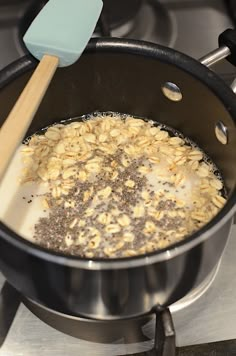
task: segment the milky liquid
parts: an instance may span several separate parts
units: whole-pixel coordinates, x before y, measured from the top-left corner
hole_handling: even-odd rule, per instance
[[[48,216],[48,210],[45,210],[42,204],[43,195],[48,192],[48,187],[46,183],[34,183],[30,182],[22,184],[20,183],[20,179],[24,166],[22,162],[22,155],[21,150],[24,146],[23,144],[15,154],[0,186],[0,220],[17,233],[24,238],[34,242],[34,227],[40,218]],[[166,188],[164,184],[166,180],[166,176],[170,174],[165,167],[166,165],[164,161],[162,164],[152,165],[156,172],[157,167],[164,174],[163,177],[159,176],[157,180],[157,174],[151,171],[147,176],[149,182],[152,186],[154,191],[166,189],[171,193],[176,195],[180,199],[185,201],[189,207],[191,204],[191,192],[193,188],[197,183],[196,176],[188,177],[183,187],[179,190],[174,187],[170,187]]]
[[[20,183],[20,179],[23,167],[21,150],[24,146],[23,144],[15,154],[7,171],[0,185],[0,220],[23,237],[29,240],[33,241],[34,230],[34,226],[40,217],[44,217],[48,216],[48,212],[44,210],[42,203],[42,195],[46,193],[48,189],[46,184],[38,184],[31,182],[23,184]]]
[[[184,172],[186,178],[184,182],[180,187],[172,186],[166,186],[166,182],[171,175],[168,164],[163,160],[157,165],[153,165],[151,172],[146,175],[149,183],[152,187],[153,191],[157,192],[165,190],[165,192],[175,196],[177,200],[181,200],[185,202],[187,207],[192,208],[192,193],[194,189],[199,186],[200,182],[200,177],[196,175],[193,171],[182,169],[181,168],[181,172]],[[158,170],[161,173],[158,176]]]

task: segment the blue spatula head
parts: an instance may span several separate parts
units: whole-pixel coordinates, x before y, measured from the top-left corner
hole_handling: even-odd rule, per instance
[[[40,60],[46,54],[56,56],[59,58],[59,66],[68,66],[76,62],[81,55],[93,33],[100,15],[103,5],[102,0],[49,0],[34,20],[28,29],[23,39],[26,46],[33,56]]]

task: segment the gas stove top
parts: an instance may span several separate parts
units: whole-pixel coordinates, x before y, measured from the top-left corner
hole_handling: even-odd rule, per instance
[[[120,14],[113,18],[109,8],[104,12],[93,36],[111,36],[141,39],[172,47],[198,59],[217,47],[218,35],[227,28],[234,27],[226,5],[225,0],[131,0],[135,2],[135,10],[126,8],[129,14],[124,19]],[[236,227],[234,226],[227,246],[220,264],[201,288],[171,308],[176,334],[176,343],[179,348],[177,352],[178,356],[212,355],[217,356],[236,355],[236,285],[235,281],[236,269],[235,261],[236,241]],[[21,302],[9,331],[3,344],[0,348],[0,356],[58,356],[91,355],[122,355],[143,352],[151,349],[154,343],[155,323],[154,317],[144,324],[141,331],[134,334],[129,342],[125,343],[126,335],[109,344],[87,341],[89,335],[83,340],[65,334],[49,326],[35,316]],[[4,69],[7,65],[26,54],[21,38],[28,25],[46,0],[0,0],[0,70]],[[226,82],[230,83],[236,75],[236,70],[225,60],[213,68]],[[7,319],[4,298],[0,295],[0,344],[4,337],[4,327],[7,323]],[[4,285],[4,278],[0,274],[0,288]],[[14,314],[14,302],[9,309]],[[142,342],[139,341],[142,333]]]
[[[94,36],[104,36],[123,37],[148,41],[171,47],[183,52],[197,59],[201,57],[214,49],[218,47],[218,35],[227,28],[234,27],[233,21],[230,17],[229,12],[233,13],[231,0],[129,0],[128,2],[124,0],[119,0],[119,7],[116,0],[103,0],[106,6]],[[27,52],[21,38],[30,23],[40,9],[46,2],[46,0],[0,0],[0,70],[15,60],[25,55]],[[236,70],[226,61],[222,61],[222,63],[218,64],[214,68],[218,74],[222,76],[226,81],[230,81]],[[133,3],[134,9],[132,12],[130,3]],[[112,10],[119,14],[113,16]],[[130,16],[124,16],[127,11]],[[124,12],[122,17],[122,9]]]

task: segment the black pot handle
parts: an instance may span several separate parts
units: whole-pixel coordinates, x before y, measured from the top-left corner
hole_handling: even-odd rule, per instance
[[[225,58],[232,64],[236,67],[236,29],[227,29],[222,33],[220,34],[218,39],[219,45],[219,47],[208,54],[199,59],[200,62],[204,65],[208,67],[209,67]]]
[[[236,66],[236,29],[227,29],[221,34],[220,35],[218,40],[220,48],[221,47],[227,47],[230,51],[230,55],[227,57],[226,57],[229,62],[235,66]]]
[[[213,51],[199,59],[200,62],[204,65],[208,67],[212,67],[211,66],[225,58],[232,64],[236,67],[236,29],[228,29],[223,32],[223,33],[219,35],[219,48]],[[236,79],[232,82],[231,88],[236,95]]]

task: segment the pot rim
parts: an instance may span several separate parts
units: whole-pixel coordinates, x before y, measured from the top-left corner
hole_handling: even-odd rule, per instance
[[[21,237],[16,233],[0,221],[0,236],[7,242],[33,256],[54,263],[70,267],[79,268],[90,270],[101,270],[131,268],[143,266],[159,262],[168,260],[186,252],[209,238],[225,223],[232,217],[236,209],[236,190],[235,188],[223,209],[207,224],[183,241],[174,244],[164,249],[141,255],[116,259],[107,259],[97,258],[91,259],[65,255],[45,249]],[[211,71],[196,60],[184,54],[169,48],[142,41],[111,38],[100,39],[95,38],[90,41],[84,53],[98,53],[102,52],[128,54],[148,57],[174,65],[203,82],[217,97],[223,104],[231,116],[234,122],[236,122],[236,101],[235,95],[231,90],[215,73]],[[34,68],[38,63],[32,56],[28,55],[11,64],[0,73],[0,90],[19,76]]]

